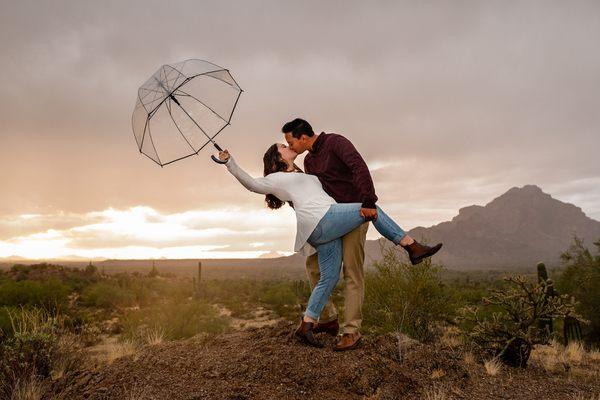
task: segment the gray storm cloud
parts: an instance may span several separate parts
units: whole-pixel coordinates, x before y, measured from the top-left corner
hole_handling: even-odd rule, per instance
[[[283,140],[279,132],[282,123],[298,115],[307,118],[319,130],[338,132],[350,138],[370,165],[384,165],[372,172],[381,203],[409,225],[429,225],[451,217],[461,206],[485,203],[513,186],[534,183],[560,200],[573,201],[592,217],[600,220],[600,163],[596,162],[600,133],[600,54],[596,48],[600,30],[600,3],[591,1],[460,2],[304,2],[295,4],[276,1],[203,2],[111,1],[0,1],[0,55],[2,62],[0,109],[0,215],[77,213],[145,205],[165,214],[230,206],[261,209],[263,197],[244,191],[223,168],[209,161],[208,152],[161,170],[137,152],[129,123],[138,86],[161,64],[188,58],[204,58],[229,68],[245,91],[231,125],[218,139],[249,170],[260,176],[262,152],[273,142]],[[17,236],[32,228],[0,224],[2,238]],[[45,227],[67,228],[76,221],[56,221],[48,217]]]

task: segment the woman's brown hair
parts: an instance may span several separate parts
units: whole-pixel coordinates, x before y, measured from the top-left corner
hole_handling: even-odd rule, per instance
[[[281,157],[277,144],[277,143],[269,147],[263,156],[264,170],[264,176],[277,172],[287,171],[288,165]],[[265,200],[267,207],[271,209],[278,209],[283,206],[284,202],[272,194],[266,194]],[[303,172],[295,163],[294,165],[295,171]],[[293,208],[292,202],[288,202],[291,207]]]

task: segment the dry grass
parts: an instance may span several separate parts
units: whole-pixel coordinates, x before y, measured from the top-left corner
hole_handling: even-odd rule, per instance
[[[587,357],[592,361],[600,361],[600,350],[595,348],[593,349],[592,349],[587,353]]]
[[[147,344],[152,345],[156,345],[160,344],[164,342],[165,334],[165,330],[161,327],[154,327],[156,328],[149,329],[145,334],[145,335],[144,339]]]
[[[443,388],[439,387],[434,387],[430,388],[426,388],[423,398],[425,400],[447,400],[451,398],[446,394],[446,392]]]
[[[462,343],[460,336],[460,331],[455,327],[446,327],[443,332],[442,336],[440,338],[440,342],[444,345],[452,348],[460,346]]]
[[[106,347],[106,360],[108,364],[112,363],[116,360],[122,357],[129,355],[135,354],[137,349],[135,343],[129,340],[126,340],[122,342],[112,343]]]
[[[569,362],[574,363],[581,363],[582,360],[585,353],[583,346],[578,342],[570,342],[564,350],[566,355]]]
[[[467,364],[474,364],[476,363],[475,356],[470,352],[465,352],[463,355],[463,361]]]
[[[549,372],[560,372],[569,371],[574,374],[587,375],[596,373],[594,369],[590,371],[588,367],[600,360],[600,351],[596,349],[586,351],[582,344],[577,342],[572,342],[566,347],[556,341],[551,341],[549,345],[537,345],[531,354],[532,363],[540,367]]]
[[[537,365],[546,371],[551,372],[559,370],[564,370],[568,362],[564,351],[564,347],[558,342],[552,342],[548,345],[539,345],[535,347],[531,354],[531,359],[532,363]]]
[[[438,379],[446,375],[445,371],[441,369],[435,369],[431,374],[431,378],[434,379]]]
[[[138,386],[134,386],[129,390],[128,391],[123,398],[125,400],[155,400],[156,398],[150,393],[148,393],[148,389],[143,387]]]
[[[12,388],[12,392],[9,400],[37,400],[41,399],[44,392],[44,386],[42,381],[38,379],[32,374],[27,380],[17,381]]]
[[[69,371],[80,366],[84,359],[82,348],[82,341],[78,336],[69,334],[61,335],[57,342],[57,351],[52,364],[51,378],[54,380],[61,378]]]
[[[571,398],[574,400],[600,400],[600,395],[596,395],[588,393],[582,393],[581,392],[574,394],[575,395]]]
[[[501,371],[502,365],[501,361],[497,358],[493,358],[484,362],[484,367],[487,374],[491,376],[495,376]]]
[[[16,311],[8,311],[8,315],[14,334],[24,335],[29,334],[34,334],[42,332],[51,332],[59,324],[59,317],[54,316],[44,310],[38,309],[27,309],[22,307]]]

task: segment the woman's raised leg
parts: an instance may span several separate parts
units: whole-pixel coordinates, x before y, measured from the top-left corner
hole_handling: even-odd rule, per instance
[[[340,238],[366,221],[360,214],[361,203],[337,203],[332,205],[313,232],[308,241],[316,244],[325,243]],[[406,234],[403,229],[390,218],[381,208],[377,206],[378,218],[372,222],[378,232],[391,241],[398,245]]]

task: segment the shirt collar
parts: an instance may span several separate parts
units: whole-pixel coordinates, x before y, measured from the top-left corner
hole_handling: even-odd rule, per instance
[[[324,139],[325,132],[321,132],[317,137],[317,138],[313,144],[312,149],[310,152],[313,153],[319,152],[318,151],[321,146]]]

